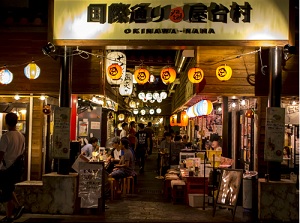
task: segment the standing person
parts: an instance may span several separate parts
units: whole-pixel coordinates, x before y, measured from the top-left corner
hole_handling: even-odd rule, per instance
[[[135,142],[136,138],[135,136],[136,132],[135,125],[136,125],[135,121],[131,121],[129,125],[128,137],[130,142],[130,146],[133,150],[135,147]]]
[[[5,117],[6,124],[8,128],[8,132],[3,135],[0,141],[0,192],[0,203],[6,203],[6,217],[0,221],[3,222],[12,222],[17,219],[20,218],[25,207],[20,205],[18,201],[14,192],[16,183],[21,181],[22,173],[9,173],[8,168],[13,165],[19,156],[24,153],[25,149],[25,137],[18,130],[17,132],[16,126],[18,119],[17,115],[14,113],[8,113]],[[13,212],[15,206],[17,209],[15,216],[13,218]]]
[[[91,159],[92,157],[92,152],[96,151],[99,148],[98,143],[98,139],[95,137],[91,137],[88,142],[88,144],[81,148],[81,154],[82,154],[88,158]]]
[[[153,146],[153,142],[154,130],[152,128],[152,123],[150,122],[149,121],[145,129],[145,130],[147,133],[149,137],[149,142],[150,142],[149,146],[148,155],[151,155],[152,154]]]
[[[139,173],[144,173],[145,158],[146,152],[148,149],[149,151],[150,140],[148,135],[144,128],[144,124],[143,123],[139,123],[138,126],[139,128],[137,133],[136,134],[136,142],[135,151],[136,159],[140,168]]]
[[[123,124],[122,122],[122,130],[120,134],[120,139],[124,137],[127,137],[128,135],[128,123],[124,122]]]
[[[176,149],[175,148],[175,143],[172,139],[172,134],[168,132],[167,132],[164,134],[165,138],[161,143],[159,147],[158,159],[157,160],[158,172],[162,167],[162,174],[163,176],[166,172],[166,170],[170,168],[171,158],[172,150]],[[163,158],[163,163],[161,159],[161,158]]]

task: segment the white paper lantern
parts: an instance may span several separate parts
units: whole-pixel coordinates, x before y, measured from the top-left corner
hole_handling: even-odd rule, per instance
[[[146,113],[145,109],[143,109],[140,111],[141,115],[145,115]]]
[[[141,101],[142,100],[146,97],[144,92],[140,92],[138,95],[138,97]]]
[[[160,93],[161,100],[162,99],[166,99],[167,97],[167,93],[164,91]]]
[[[156,100],[160,95],[158,92],[154,92],[152,97],[154,97],[152,98]]]
[[[122,96],[130,96],[132,93],[133,89],[133,85],[132,74],[130,72],[126,72],[125,78],[124,79],[122,83],[120,83],[119,92]]]
[[[152,100],[152,94],[153,93],[149,92],[147,93],[146,94],[146,99],[148,100]]]
[[[151,115],[155,113],[154,109],[151,108],[149,111],[149,115],[150,113]]]
[[[137,115],[139,111],[138,109],[133,109],[133,114]]]
[[[161,112],[161,108],[157,108],[156,111],[157,114],[160,114]]]
[[[129,103],[129,106],[132,108],[136,108],[136,102],[133,100],[132,99]]]

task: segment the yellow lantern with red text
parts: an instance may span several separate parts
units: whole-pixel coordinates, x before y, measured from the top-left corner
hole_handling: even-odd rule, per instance
[[[180,126],[187,126],[188,124],[189,117],[188,116],[186,112],[185,111],[181,112],[181,114],[180,118],[181,118]]]
[[[231,67],[226,65],[221,65],[223,66],[219,66],[216,70],[216,74],[217,78],[221,81],[226,81],[230,79],[232,75],[232,71]]]
[[[172,114],[174,115],[170,116],[170,126],[176,126],[177,124],[177,115],[176,114]]]
[[[120,65],[116,64],[111,64],[107,69],[107,75],[113,80],[119,80],[121,78],[122,74],[122,67]]]
[[[162,69],[160,74],[162,82],[165,84],[170,84],[174,82],[176,78],[176,72],[173,68],[169,67],[167,67]]]
[[[204,76],[204,74],[203,70],[197,67],[193,67],[195,68],[191,68],[188,72],[188,78],[190,82],[195,83],[199,83],[203,80]]]
[[[143,68],[138,68],[140,69],[135,70],[134,75],[134,77],[137,83],[142,85],[148,82],[150,77],[149,71],[147,69]]]

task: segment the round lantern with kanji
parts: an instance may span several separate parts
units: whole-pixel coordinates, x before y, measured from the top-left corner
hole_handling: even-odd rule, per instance
[[[140,68],[136,70],[135,69],[134,76],[135,79],[138,84],[142,84],[142,85],[148,82],[149,80],[150,75],[148,70],[144,68]]]
[[[188,78],[190,82],[195,83],[199,83],[203,80],[204,76],[204,74],[203,70],[197,67],[193,67],[195,68],[191,68],[188,72]]]
[[[217,78],[221,81],[227,81],[231,78],[232,74],[232,70],[230,66],[224,65],[220,66],[216,69],[216,74]]]
[[[170,126],[176,126],[177,124],[177,115],[176,114],[172,114],[174,115],[170,116]]]
[[[114,64],[110,65],[107,69],[107,73],[110,78],[114,80],[119,80],[122,76],[122,67],[119,65],[117,64]]]
[[[174,82],[176,78],[176,72],[173,68],[169,67],[167,67],[162,69],[160,74],[162,82],[165,84],[170,84]]]

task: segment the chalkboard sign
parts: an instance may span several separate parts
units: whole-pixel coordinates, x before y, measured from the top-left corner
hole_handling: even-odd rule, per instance
[[[221,177],[218,191],[217,196],[215,200],[213,213],[213,217],[215,215],[215,211],[217,206],[220,207],[224,207],[230,209],[231,209],[233,217],[232,221],[234,218],[239,191],[240,186],[242,179],[243,174],[243,170],[241,169],[222,169]]]

